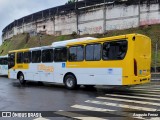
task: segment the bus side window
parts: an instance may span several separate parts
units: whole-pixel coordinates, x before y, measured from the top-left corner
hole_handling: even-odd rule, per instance
[[[9,53],[8,58],[8,65],[9,69],[15,66],[15,53]]]
[[[17,63],[23,63],[23,54],[24,53],[21,52],[17,53]]]
[[[65,47],[61,48],[55,48],[54,53],[54,61],[57,62],[66,62],[67,60],[67,48]]]
[[[128,45],[126,40],[122,40],[120,41],[106,42],[103,44],[103,59],[106,60],[120,60],[124,59],[125,56],[127,51],[127,47]]]
[[[30,63],[31,61],[31,52],[24,52],[24,63]]]
[[[44,63],[53,62],[53,49],[45,49],[47,50],[43,50],[42,53],[42,62]]]
[[[101,59],[101,44],[89,44],[91,45],[86,45],[86,60],[89,61],[97,61]]]
[[[36,50],[38,51],[32,51],[32,63],[40,63],[41,61],[41,50]]]
[[[80,45],[82,46],[74,46],[69,48],[69,61],[83,61],[84,59],[84,46]]]

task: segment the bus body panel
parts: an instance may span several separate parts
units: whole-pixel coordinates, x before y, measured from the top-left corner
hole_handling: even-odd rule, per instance
[[[0,65],[0,75],[8,75],[8,65]]]
[[[0,75],[8,75],[8,55],[4,55],[6,56],[0,56]]]
[[[138,77],[139,81],[138,79],[138,82],[146,83],[150,81],[151,73],[150,74],[151,70],[150,72],[151,64],[151,42],[150,38],[147,37],[142,35],[141,36],[139,35],[140,36],[135,36],[134,47],[134,59],[136,63],[137,70],[136,70],[137,72],[135,78]]]
[[[134,57],[137,62],[138,60],[137,65],[137,76],[142,77],[148,75],[146,76],[150,75],[150,71],[151,57],[151,40],[149,38],[142,36],[136,36],[136,38],[134,42],[135,44],[134,53]]]

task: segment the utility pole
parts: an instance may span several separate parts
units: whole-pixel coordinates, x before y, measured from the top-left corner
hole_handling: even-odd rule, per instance
[[[39,33],[38,34],[39,45],[42,46],[41,41],[42,35],[43,34]]]
[[[157,64],[158,52],[158,44],[160,36],[159,35],[158,39],[155,44],[155,72],[157,72]]]

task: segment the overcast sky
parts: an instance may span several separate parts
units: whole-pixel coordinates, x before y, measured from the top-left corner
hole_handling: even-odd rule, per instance
[[[63,5],[69,0],[0,0],[0,45],[1,43],[2,29],[6,27],[9,24],[15,20],[27,15],[31,14],[35,12],[39,12],[38,11],[53,7],[61,5]]]

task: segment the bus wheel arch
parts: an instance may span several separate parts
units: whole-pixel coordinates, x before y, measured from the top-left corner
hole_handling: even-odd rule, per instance
[[[77,83],[77,79],[75,75],[73,73],[69,72],[67,73],[66,73],[63,79],[63,82],[66,88],[72,90],[77,88],[78,87]]]
[[[26,80],[25,80],[23,72],[19,71],[17,75],[17,79],[19,80],[20,84],[24,85],[26,82]]]

